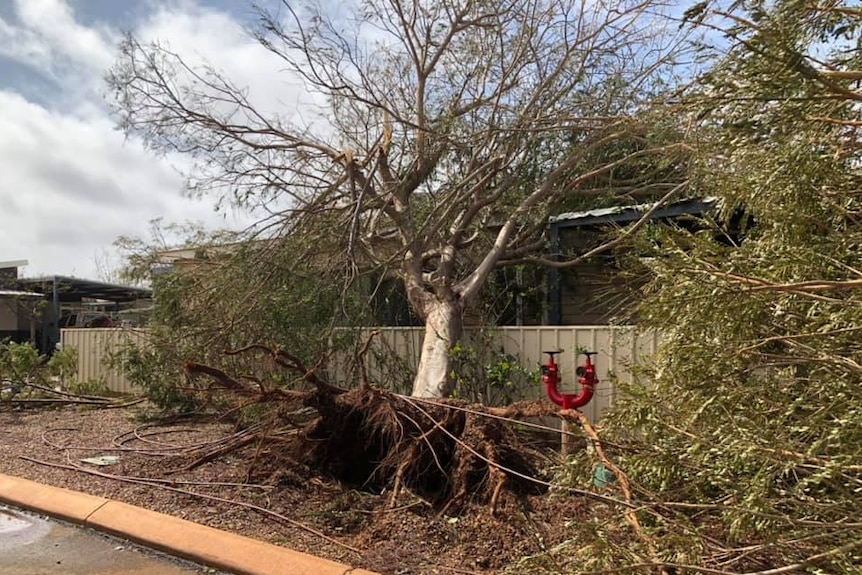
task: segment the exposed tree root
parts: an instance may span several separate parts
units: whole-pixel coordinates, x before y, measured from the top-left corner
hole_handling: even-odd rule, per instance
[[[283,352],[256,345],[229,353],[265,352],[276,364],[299,373],[301,379],[312,386],[308,391],[288,390],[231,377],[215,368],[186,362],[188,376],[205,375],[214,381],[205,391],[243,406],[253,403],[264,403],[271,407],[271,421],[238,434],[220,445],[210,446],[181,469],[190,469],[214,458],[248,445],[256,444],[254,462],[260,461],[263,452],[315,470],[321,474],[373,492],[389,492],[390,507],[396,507],[400,491],[406,489],[432,502],[446,513],[469,502],[483,502],[494,512],[505,495],[542,491],[545,486],[525,478],[536,477],[540,455],[521,445],[507,418],[544,415],[556,412],[547,406],[532,402],[496,409],[450,400],[425,401],[390,393],[363,382],[359,388],[343,390],[322,381],[316,371],[307,369],[298,359]],[[289,416],[309,407],[317,417],[300,423]],[[271,444],[280,440],[278,449]]]

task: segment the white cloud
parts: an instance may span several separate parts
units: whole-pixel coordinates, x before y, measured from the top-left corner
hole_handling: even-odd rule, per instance
[[[102,79],[114,61],[120,30],[82,25],[67,4],[60,0],[17,0],[17,19],[0,20],[0,57],[28,67],[34,84],[47,78],[57,87],[56,93],[41,93],[39,102],[32,101],[32,85],[7,86],[0,96],[0,260],[29,259],[28,274],[71,274],[93,278],[97,267],[95,260],[120,235],[146,235],[150,218],[161,217],[167,222],[203,221],[211,227],[242,227],[251,220],[243,214],[225,220],[213,212],[213,199],[197,201],[181,197],[182,179],[173,166],[189,166],[185,158],[155,158],[136,140],[126,140],[117,130],[100,95],[107,90]],[[249,86],[252,101],[264,110],[294,117],[311,100],[300,83],[286,78],[280,62],[249,37],[239,22],[225,13],[188,1],[173,5],[162,4],[144,21],[129,24],[141,40],[159,39],[184,56],[210,61],[240,86]]]
[[[162,216],[167,221],[206,220],[212,225],[219,223],[209,204],[180,197],[181,177],[170,167],[144,151],[139,143],[125,141],[108,119],[84,119],[49,111],[10,92],[0,92],[0,124],[11,128],[0,132],[0,155],[3,165],[0,184],[0,259],[30,259],[28,273],[92,275],[94,264],[93,255],[122,235],[144,235],[150,219]]]
[[[16,27],[6,21],[0,16],[0,57],[22,64],[40,71],[44,75],[53,78],[54,75],[50,68],[51,58],[51,50],[49,45],[43,41],[32,31]]]
[[[88,66],[95,72],[106,69],[112,63],[114,47],[118,39],[118,35],[106,29],[95,29],[82,26],[76,22],[68,5],[60,0],[17,0],[17,11],[22,23],[30,33],[38,35],[50,48],[55,59],[63,59]]]
[[[157,39],[163,46],[182,56],[185,62],[194,66],[204,64],[210,65],[237,86],[248,89],[250,101],[260,111],[266,114],[278,114],[298,120],[311,120],[302,116],[312,104],[323,103],[320,99],[310,94],[300,79],[283,71],[286,66],[283,60],[261,46],[241,24],[227,14],[192,4],[179,12],[164,7],[152,15],[150,19],[136,30],[135,34],[140,40]]]
[[[77,23],[69,6],[60,0],[17,0],[15,4],[19,25],[14,25],[0,18],[0,55],[16,62],[51,80],[62,92],[54,96],[59,103],[71,103],[77,99],[97,97],[103,88],[102,76],[114,59],[116,46],[119,40],[119,33],[103,28],[87,28]]]

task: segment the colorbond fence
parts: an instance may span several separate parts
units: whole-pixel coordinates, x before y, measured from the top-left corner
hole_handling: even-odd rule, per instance
[[[107,364],[107,360],[110,354],[119,350],[129,343],[141,346],[146,344],[146,330],[140,329],[106,328],[85,328],[80,329],[61,329],[61,346],[66,347],[75,347],[78,352],[78,368],[77,377],[78,381],[88,381],[103,378],[108,387],[112,392],[121,393],[131,393],[135,391],[132,385],[128,380],[122,368],[112,369]]]
[[[658,334],[639,332],[632,327],[588,326],[533,326],[527,327],[505,327],[479,332],[467,329],[464,345],[481,345],[511,355],[526,369],[536,369],[545,359],[544,350],[564,350],[557,358],[561,368],[563,392],[577,392],[575,368],[584,358],[576,356],[575,349],[582,348],[598,352],[594,359],[600,381],[594,399],[584,410],[593,421],[616,400],[616,391],[611,379],[632,381],[632,368],[656,352],[659,341]],[[78,377],[81,381],[103,377],[111,390],[120,393],[132,392],[133,388],[122,372],[108,368],[103,362],[109,354],[129,342],[145,346],[146,330],[102,329],[62,329],[61,340],[63,345],[77,347],[79,356]],[[409,375],[417,366],[424,330],[420,328],[380,328],[373,340],[366,358],[370,381],[384,383],[387,387],[405,390],[409,389]],[[336,381],[355,379],[357,371],[353,354],[333,354],[328,368]],[[541,396],[542,391],[539,385],[524,392],[525,398]],[[367,330],[359,339],[363,339],[372,330]]]
[[[599,352],[594,358],[600,382],[593,400],[583,410],[587,416],[594,420],[615,401],[617,391],[611,379],[633,381],[632,368],[656,352],[660,338],[655,332],[640,332],[629,326],[532,326],[528,327],[504,327],[478,332],[466,329],[464,344],[485,347],[511,355],[526,369],[533,370],[545,361],[544,350],[564,350],[557,358],[561,371],[561,392],[578,393],[574,368],[585,359],[574,351],[579,348]],[[417,366],[424,332],[424,328],[381,328],[373,340],[366,358],[370,381],[408,391],[411,383],[405,380]],[[355,369],[350,358],[336,355],[330,365],[339,380],[347,379]],[[524,394],[524,399],[543,396],[542,386],[536,386]]]

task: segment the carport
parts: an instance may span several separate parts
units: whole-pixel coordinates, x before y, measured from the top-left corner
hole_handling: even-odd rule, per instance
[[[60,328],[59,324],[61,305],[65,303],[82,303],[86,300],[98,301],[113,304],[116,310],[122,305],[152,298],[152,289],[126,286],[67,276],[48,276],[36,278],[24,278],[17,281],[19,288],[38,293],[49,302],[48,310],[43,317],[40,344],[40,349],[43,353],[52,351],[60,340]]]

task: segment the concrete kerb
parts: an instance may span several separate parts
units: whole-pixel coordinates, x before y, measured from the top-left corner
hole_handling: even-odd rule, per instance
[[[5,502],[12,505],[62,519],[72,523],[84,524],[89,516],[98,509],[108,503],[108,499],[49,486],[35,482],[14,477],[0,474],[0,502]]]
[[[111,534],[160,551],[201,564],[238,575],[379,575],[369,571],[352,568],[346,565],[198,524],[189,521],[104,498],[0,474],[0,502],[64,520]]]

